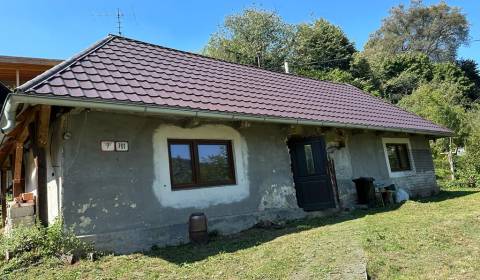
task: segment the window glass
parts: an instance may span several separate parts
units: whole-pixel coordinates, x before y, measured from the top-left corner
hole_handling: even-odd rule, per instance
[[[312,147],[309,143],[308,145],[304,145],[305,159],[306,165],[306,169],[307,175],[310,175],[315,174],[315,168],[313,155],[312,151]]]
[[[228,153],[228,146],[225,144],[198,144],[197,148],[198,152],[199,178],[200,182],[204,183],[209,182],[224,182],[232,180],[232,171],[229,160]]]
[[[407,144],[395,144],[388,143],[386,146],[388,158],[390,166],[392,172],[401,171],[406,171],[411,170],[410,159],[409,160],[408,148]]]
[[[202,187],[235,184],[235,175],[232,150],[231,141],[227,140],[205,140],[169,139],[170,163],[172,189]]]
[[[193,167],[191,155],[191,144],[170,144],[171,168],[171,180],[174,185],[185,185],[193,183]]]

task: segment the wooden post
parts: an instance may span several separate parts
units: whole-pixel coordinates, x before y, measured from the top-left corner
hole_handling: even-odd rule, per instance
[[[18,69],[16,69],[16,87],[19,87],[20,85],[20,70]]]
[[[455,180],[455,169],[453,155],[453,144],[452,137],[450,137],[449,140],[449,148],[447,156],[448,158],[449,166],[451,174],[451,179],[452,181]]]
[[[13,187],[13,197],[17,197],[24,191],[23,188],[23,180],[24,180],[22,176],[23,154],[23,147],[24,149],[23,143],[21,143],[17,142],[15,152],[14,170]]]
[[[35,163],[37,170],[37,195],[39,219],[43,225],[48,225],[48,209],[47,186],[47,177],[46,154],[46,149],[48,142],[50,120],[51,106],[41,105],[39,113],[37,131],[36,136],[36,140],[37,151],[35,157]]]
[[[2,226],[5,226],[6,216],[6,210],[7,212],[6,203],[6,193],[7,185],[6,187],[7,181],[7,171],[4,167],[3,169],[2,167],[0,176],[1,176],[0,180],[1,200],[2,221]]]

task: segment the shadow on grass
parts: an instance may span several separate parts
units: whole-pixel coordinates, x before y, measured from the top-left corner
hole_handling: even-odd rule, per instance
[[[317,218],[310,218],[294,221],[287,223],[285,227],[280,229],[271,229],[253,228],[237,234],[226,236],[219,236],[212,238],[208,244],[204,245],[197,245],[191,244],[155,249],[145,253],[148,256],[161,258],[172,263],[179,264],[185,264],[192,263],[203,260],[215,255],[223,253],[231,253],[263,244],[276,238],[282,236],[328,225],[336,224],[355,219],[361,218],[367,215],[373,215],[399,209],[403,204],[396,204],[381,208],[377,208],[338,213],[327,217]],[[472,194],[477,193],[479,190],[461,190],[457,191],[442,191],[435,196],[427,198],[418,199],[414,200],[423,203],[432,202],[439,202]]]
[[[465,196],[474,194],[480,192],[480,190],[476,189],[468,190],[463,189],[461,190],[441,190],[437,195],[429,197],[412,199],[413,200],[417,202],[425,203],[440,202]]]
[[[185,264],[192,263],[206,259],[211,256],[223,253],[232,253],[241,250],[257,246],[270,241],[278,237],[328,225],[340,223],[351,220],[357,219],[367,215],[390,211],[399,208],[402,204],[398,204],[383,208],[379,208],[363,210],[357,210],[349,212],[338,213],[331,216],[319,218],[310,218],[288,222],[284,228],[276,229],[253,228],[234,235],[214,237],[208,244],[202,245],[187,244],[178,246],[174,246],[152,250],[145,253],[149,257],[158,257],[175,264]]]

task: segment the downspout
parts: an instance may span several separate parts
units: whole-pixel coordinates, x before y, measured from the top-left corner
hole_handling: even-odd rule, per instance
[[[15,122],[16,116],[16,112],[18,108],[19,104],[19,103],[12,100],[11,95],[12,94],[9,94],[6,99],[6,100],[2,109],[2,114],[4,115],[7,122],[0,130],[2,134],[6,134],[12,130],[15,127],[16,121]]]

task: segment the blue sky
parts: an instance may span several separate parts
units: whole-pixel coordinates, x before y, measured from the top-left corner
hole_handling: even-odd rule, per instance
[[[20,0],[10,1],[2,0],[2,14],[0,21],[0,55],[28,56],[65,59],[82,50],[110,33],[116,33],[116,20],[114,16],[118,7],[125,15],[123,19],[123,31],[125,36],[178,49],[197,52],[206,44],[210,35],[218,29],[226,15],[238,12],[247,7],[253,6],[276,11],[289,23],[309,22],[316,18],[322,17],[341,27],[360,50],[371,33],[378,29],[382,19],[388,15],[388,9],[401,3],[409,3],[409,0],[300,0],[284,1],[276,0],[238,1],[219,0],[185,1],[97,0],[62,1],[58,0]],[[449,0],[449,5],[461,7],[471,24],[471,38],[480,39],[480,1],[472,0]],[[470,46],[462,47],[459,53],[460,57],[471,58],[480,63],[480,42],[473,42]],[[438,3],[438,1],[425,1],[425,3]]]

